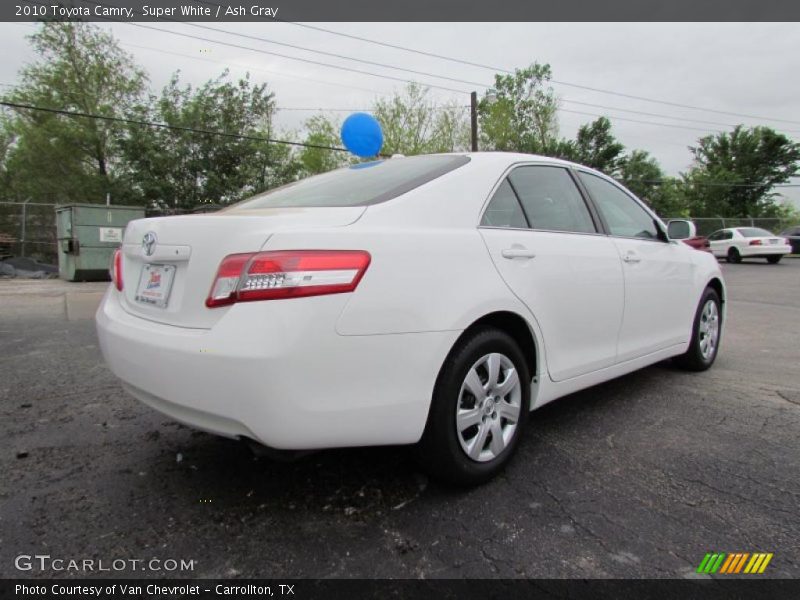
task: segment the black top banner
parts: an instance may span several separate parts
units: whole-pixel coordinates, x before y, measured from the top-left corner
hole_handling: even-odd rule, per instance
[[[646,21],[704,21],[708,22],[741,21],[800,21],[800,3],[781,0],[682,0],[656,1],[636,0],[494,0],[490,2],[459,0],[404,0],[395,2],[374,0],[5,0],[0,5],[0,21],[80,20],[85,21],[129,21],[268,22],[272,21],[391,22],[494,22],[523,21],[536,22],[559,21],[629,22]]]
[[[573,600],[655,600],[679,598],[683,600],[722,600],[760,598],[795,600],[800,590],[800,580],[705,579],[701,580],[499,580],[492,579],[466,580],[365,580],[343,579],[311,580],[274,579],[208,580],[142,580],[103,578],[99,579],[21,580],[0,580],[0,598],[74,600],[90,598],[193,599],[229,598],[239,600],[407,600],[530,600],[534,599]]]

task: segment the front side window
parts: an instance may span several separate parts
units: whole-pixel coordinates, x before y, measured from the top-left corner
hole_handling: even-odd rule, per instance
[[[587,188],[605,221],[611,235],[630,238],[658,239],[658,232],[653,217],[646,211],[630,196],[618,187],[595,175],[579,171],[579,177]]]
[[[722,240],[724,236],[724,231],[718,231],[713,233],[708,237],[709,241],[715,241]]]
[[[596,229],[588,209],[573,179],[565,168],[544,166],[522,166],[513,170],[509,176],[509,180],[518,196],[525,214],[532,228],[538,230],[583,233],[595,233]]]
[[[504,179],[502,183],[498,188],[488,206],[481,222],[481,226],[512,228],[528,228],[528,224],[523,213],[516,195],[510,185],[507,179]]]

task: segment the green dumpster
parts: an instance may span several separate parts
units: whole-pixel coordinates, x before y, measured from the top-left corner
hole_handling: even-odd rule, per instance
[[[124,230],[129,221],[145,217],[144,208],[138,207],[91,204],[70,204],[56,207],[56,215],[59,267],[59,277],[69,281],[108,280],[110,262],[114,251],[121,243]]]

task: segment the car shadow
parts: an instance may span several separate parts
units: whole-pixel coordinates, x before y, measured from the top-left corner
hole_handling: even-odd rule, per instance
[[[411,446],[393,446],[339,449],[315,452],[290,462],[281,462],[255,455],[245,443],[191,430],[169,422],[163,429],[171,430],[147,451],[148,471],[157,487],[167,486],[171,492],[202,508],[207,506],[246,509],[274,509],[337,514],[365,518],[405,507],[427,491],[446,497],[463,494],[464,489],[429,481],[417,462]],[[604,412],[621,410],[639,394],[653,385],[653,378],[667,375],[674,368],[664,363],[559,399],[532,413],[529,428],[521,441],[520,454],[545,451],[549,440],[585,434],[585,430]],[[513,471],[502,476],[513,477],[518,470],[526,470],[519,460],[512,462]]]

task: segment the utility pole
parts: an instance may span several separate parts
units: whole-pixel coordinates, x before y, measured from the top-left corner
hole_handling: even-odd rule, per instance
[[[478,125],[477,102],[477,92],[473,91],[471,94],[471,149],[474,153],[478,151]]]

